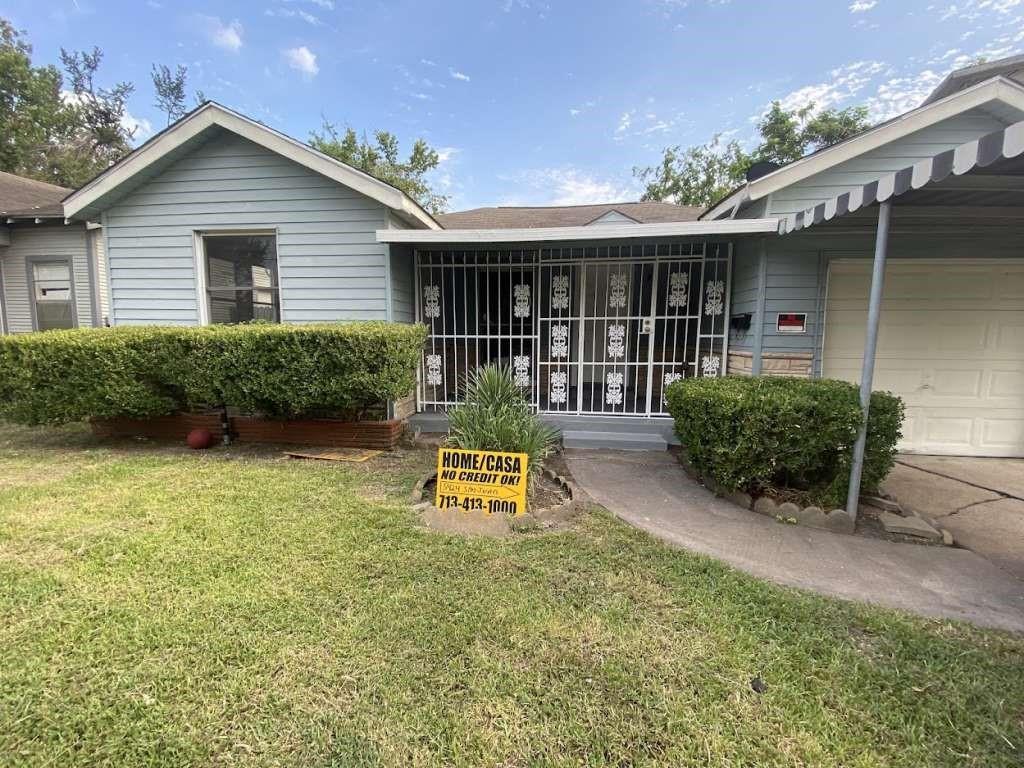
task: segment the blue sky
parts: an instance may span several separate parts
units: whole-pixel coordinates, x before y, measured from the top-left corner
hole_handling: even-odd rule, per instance
[[[749,142],[757,118],[773,98],[795,107],[813,100],[821,107],[865,103],[879,120],[914,107],[946,72],[979,54],[992,58],[1024,51],[1024,0],[808,0],[804,2],[745,2],[741,0],[654,0],[569,2],[526,0],[347,2],[340,0],[255,0],[199,3],[188,0],[0,0],[0,13],[28,32],[38,62],[56,62],[59,48],[101,47],[106,53],[101,83],[127,78],[138,85],[129,107],[141,140],[164,124],[153,103],[149,74],[151,62],[187,65],[192,88],[302,140],[326,117],[340,125],[394,130],[406,145],[421,136],[441,151],[443,162],[434,179],[456,209],[489,204],[569,204],[637,198],[640,190],[631,167],[655,162],[666,145],[703,143],[717,132]]]

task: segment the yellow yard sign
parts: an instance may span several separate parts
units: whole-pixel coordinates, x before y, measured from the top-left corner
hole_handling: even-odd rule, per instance
[[[520,515],[526,512],[526,499],[528,460],[527,454],[484,451],[474,451],[441,447],[438,451],[436,494],[435,505],[442,509],[455,507],[467,512],[480,511],[490,514],[497,513]]]

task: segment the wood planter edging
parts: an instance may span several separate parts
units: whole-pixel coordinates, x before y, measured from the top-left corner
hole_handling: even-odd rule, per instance
[[[350,447],[390,450],[396,446],[404,429],[404,422],[400,420],[350,422],[330,419],[314,419],[279,421],[248,416],[229,417],[229,428],[233,439],[242,442],[291,444]],[[215,412],[203,414],[183,413],[147,419],[116,418],[91,420],[93,433],[101,437],[139,437],[184,440],[192,429],[203,428],[209,430],[219,442],[222,437],[221,414]]]

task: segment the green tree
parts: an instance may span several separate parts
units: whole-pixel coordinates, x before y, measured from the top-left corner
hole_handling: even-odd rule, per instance
[[[167,120],[167,125],[183,116],[187,112],[186,95],[187,67],[179,64],[173,72],[168,66],[153,64],[151,73],[156,99],[155,106],[166,114]]]
[[[52,174],[62,180],[58,182],[75,188],[119,160],[130,152],[135,129],[127,127],[127,100],[134,91],[134,84],[125,81],[119,82],[108,88],[96,85],[96,77],[104,54],[95,46],[91,52],[68,51],[61,49],[61,61],[66,71],[70,92],[64,97],[65,107],[70,114],[69,129],[51,154],[50,162]]]
[[[31,59],[32,49],[21,31],[15,29],[7,19],[0,18],[0,170],[56,183],[61,180],[46,175],[44,168],[48,150],[66,127],[66,113],[61,97],[62,77],[54,66],[34,67]]]
[[[767,161],[783,164],[795,161],[806,154],[835,144],[869,127],[867,107],[859,106],[840,110],[830,109],[814,114],[813,103],[796,110],[786,110],[776,100],[758,123],[759,144],[752,152],[746,152],[736,140],[723,144],[717,135],[710,142],[683,150],[677,145],[664,149],[661,163],[655,166],[634,169],[634,173],[645,185],[643,200],[667,200],[681,204],[710,206],[742,183],[747,171],[754,162]]]
[[[360,138],[352,128],[346,128],[342,134],[335,125],[324,119],[320,131],[311,132],[310,144],[313,148],[338,160],[361,170],[402,190],[432,214],[444,212],[448,201],[447,197],[436,192],[431,186],[427,177],[430,171],[436,169],[440,162],[439,153],[421,139],[417,139],[408,158],[403,161],[400,157],[399,141],[395,135],[387,131],[375,131],[372,143],[365,134]]]

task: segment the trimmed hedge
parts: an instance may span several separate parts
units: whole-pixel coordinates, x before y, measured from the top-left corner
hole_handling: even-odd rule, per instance
[[[149,417],[224,405],[273,418],[332,417],[356,418],[383,402],[406,396],[415,386],[415,372],[426,336],[426,327],[375,321],[311,325],[248,325],[189,328],[150,327],[70,330],[0,337],[0,418],[24,424],[58,424],[90,418]]]
[[[774,487],[804,491],[810,499],[826,508],[844,505],[847,492],[851,454],[862,416],[857,386],[843,381],[756,377],[729,377],[684,379],[667,387],[668,408],[675,421],[675,430],[694,468],[728,490],[740,490],[756,495]],[[893,466],[903,418],[903,401],[887,392],[872,393],[862,486],[874,491]]]

